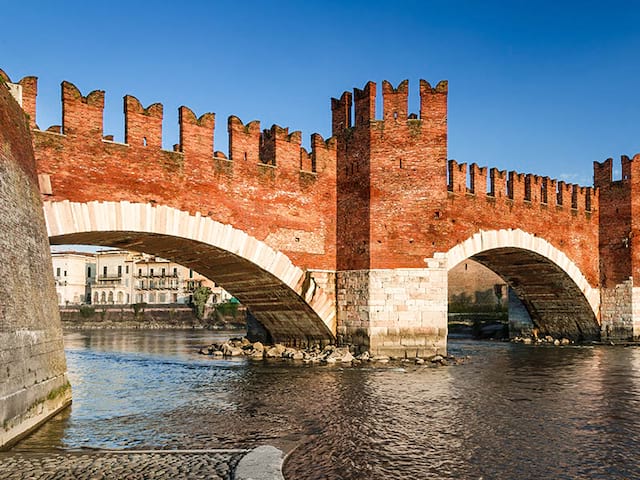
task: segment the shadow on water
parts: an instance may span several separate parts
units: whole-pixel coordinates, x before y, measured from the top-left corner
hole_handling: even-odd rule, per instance
[[[494,342],[451,340],[450,351],[457,356],[472,356],[465,365],[435,368],[410,365],[312,366],[291,363],[242,360],[217,360],[195,354],[198,347],[216,340],[209,332],[83,332],[66,337],[70,375],[74,388],[74,405],[16,447],[22,452],[54,448],[205,448],[250,447],[269,443],[290,452],[285,467],[288,478],[323,479],[437,478],[442,479],[489,478],[639,478],[640,472],[634,461],[640,442],[640,350],[619,348],[537,347]]]

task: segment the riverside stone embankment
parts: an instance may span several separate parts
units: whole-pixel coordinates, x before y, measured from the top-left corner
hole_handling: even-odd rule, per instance
[[[2,371],[0,382],[0,448],[6,447],[53,414],[70,403],[71,397],[63,348],[62,334],[57,306],[53,273],[45,224],[28,121],[18,102],[13,98],[0,74],[0,233],[0,347],[0,364]],[[20,100],[21,94],[18,88],[16,95]]]
[[[198,319],[194,313],[192,308],[184,306],[162,307],[150,306],[138,312],[134,311],[131,306],[84,306],[76,307],[61,308],[60,312],[63,329],[70,330],[131,329],[151,330],[172,329],[210,329],[229,330],[246,329],[244,314],[235,316],[216,313],[205,319]]]

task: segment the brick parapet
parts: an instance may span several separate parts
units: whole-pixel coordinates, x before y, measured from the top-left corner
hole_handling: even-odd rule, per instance
[[[314,134],[309,152],[301,146],[301,134],[278,126],[261,132],[259,122],[244,124],[236,117],[229,117],[229,156],[214,151],[213,137],[215,124],[215,115],[207,112],[199,117],[186,106],[179,109],[180,142],[172,151],[162,150],[163,106],[157,103],[144,108],[136,97],[124,97],[125,143],[114,142],[112,136],[105,136],[103,130],[104,91],[96,90],[85,96],[70,82],[62,83],[62,125],[43,130],[35,128],[35,99],[37,84],[35,77],[27,77],[22,81],[28,88],[23,89],[23,106],[31,115],[38,172],[52,185],[47,200],[66,200],[82,202],[123,200],[167,205],[192,213],[199,212],[223,223],[231,224],[262,240],[270,236],[282,239],[285,245],[293,245],[298,237],[284,238],[297,232],[311,233],[324,242],[319,250],[315,244],[312,253],[298,247],[293,251],[282,250],[304,268],[335,269],[335,239],[336,142]]]

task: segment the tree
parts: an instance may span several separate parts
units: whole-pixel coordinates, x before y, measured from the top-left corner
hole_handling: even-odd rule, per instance
[[[198,319],[202,320],[204,316],[206,304],[213,291],[209,287],[199,286],[193,292],[191,300],[191,304],[195,314]]]

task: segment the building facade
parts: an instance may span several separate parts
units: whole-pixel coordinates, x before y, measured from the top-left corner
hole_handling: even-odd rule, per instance
[[[57,295],[59,305],[74,305],[86,303],[90,303],[91,287],[95,283],[96,267],[96,259],[93,254],[80,252],[52,252],[52,259],[54,276]]]
[[[120,250],[102,250],[95,253],[69,252],[53,252],[52,256],[58,296],[58,303],[62,306],[83,304],[106,305],[127,305],[135,303],[144,303],[157,305],[170,304],[188,304],[195,289],[202,286],[208,287],[213,291],[208,304],[223,303],[232,297],[223,289],[210,280],[188,268],[170,261],[150,255]]]

